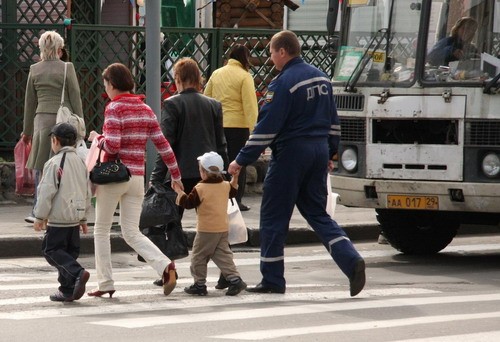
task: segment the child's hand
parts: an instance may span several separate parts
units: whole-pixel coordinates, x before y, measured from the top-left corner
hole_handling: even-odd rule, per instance
[[[88,232],[88,228],[87,223],[84,223],[80,224],[80,227],[83,234],[87,234]]]
[[[40,220],[36,219],[33,225],[35,231],[39,231],[47,229],[45,228],[47,221],[45,220]]]
[[[43,227],[43,221],[38,221],[36,220],[33,225],[35,231],[41,231]]]
[[[178,180],[180,181],[172,181],[172,189],[178,194],[183,192],[184,188],[182,181]]]
[[[238,170],[233,173],[232,176],[230,183],[233,188],[238,189],[238,181],[240,170],[239,168]]]

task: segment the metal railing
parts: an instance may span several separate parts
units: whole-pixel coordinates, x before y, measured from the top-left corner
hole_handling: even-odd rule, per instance
[[[143,27],[123,26],[73,25],[69,31],[62,25],[8,24],[0,24],[0,150],[12,150],[20,136],[24,112],[24,93],[30,65],[39,61],[38,38],[45,30],[56,30],[65,37],[71,60],[75,67],[80,84],[83,107],[87,130],[100,130],[103,122],[103,113],[106,100],[101,75],[104,68],[111,63],[120,62],[128,66],[134,75],[137,93],[147,93],[145,85],[146,68],[145,63],[147,49],[145,45],[145,31]],[[176,60],[181,57],[191,57],[197,61],[204,78],[208,79],[213,71],[222,66],[233,44],[245,44],[251,51],[252,66],[250,71],[255,81],[256,91],[259,99],[265,94],[268,84],[277,73],[270,59],[269,42],[276,30],[210,29],[180,28],[161,28],[164,38],[161,43],[161,74],[163,97],[168,97],[174,91],[167,85],[172,81],[172,68]],[[331,77],[333,76],[333,59],[328,44],[328,36],[326,32],[296,32],[302,44],[302,55],[305,60],[323,70]]]

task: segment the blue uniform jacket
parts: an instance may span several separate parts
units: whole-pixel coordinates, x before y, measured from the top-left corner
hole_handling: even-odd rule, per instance
[[[334,101],[331,81],[322,71],[304,62],[300,57],[296,57],[286,64],[280,74],[273,79],[269,86],[265,98],[265,102],[260,110],[258,121],[244,148],[239,153],[236,160],[239,165],[245,166],[255,161],[268,146],[272,149],[292,139],[324,138],[328,138],[330,158],[337,152],[340,136],[340,126]]]

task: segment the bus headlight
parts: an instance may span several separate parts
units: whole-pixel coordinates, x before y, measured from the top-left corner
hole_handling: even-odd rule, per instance
[[[482,163],[482,170],[484,174],[488,177],[492,178],[498,176],[500,172],[500,159],[498,155],[494,153],[489,153],[483,158]]]
[[[341,163],[344,169],[351,173],[356,171],[358,163],[356,150],[353,148],[347,148],[342,152],[341,159]]]

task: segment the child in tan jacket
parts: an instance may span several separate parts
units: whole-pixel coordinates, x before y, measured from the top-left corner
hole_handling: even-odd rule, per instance
[[[185,194],[181,189],[176,189],[178,196],[176,201],[178,205],[186,209],[197,208],[197,232],[193,244],[190,270],[195,283],[183,290],[189,294],[203,296],[207,295],[206,279],[207,275],[207,264],[210,259],[217,265],[224,277],[230,284],[226,295],[233,296],[238,294],[248,286],[240,277],[233,260],[233,255],[228,242],[228,218],[227,211],[228,199],[236,197],[238,186],[238,175],[234,174],[230,182],[223,180],[223,158],[215,152],[208,152],[198,158],[200,175],[202,179],[189,194]]]

